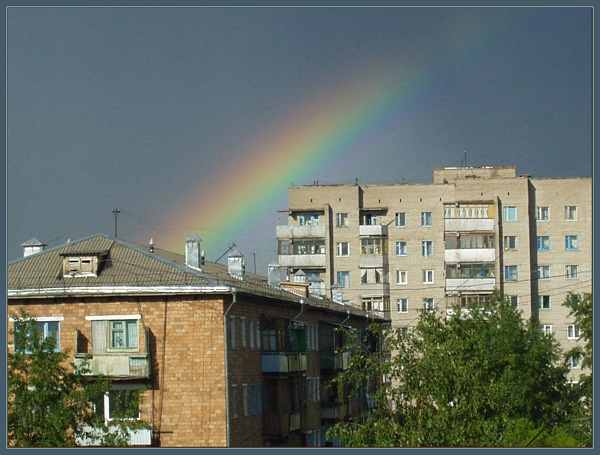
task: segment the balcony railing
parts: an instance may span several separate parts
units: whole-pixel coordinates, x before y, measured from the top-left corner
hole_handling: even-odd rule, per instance
[[[134,429],[132,430],[128,430],[129,434],[129,446],[150,446],[152,442],[152,429]],[[101,439],[104,435],[102,429],[95,429],[91,427],[86,427],[84,430],[88,436],[85,438],[76,438],[76,442],[78,446],[85,446],[90,447],[95,446],[99,446]]]
[[[151,370],[150,357],[148,354],[132,353],[125,354],[119,353],[105,353],[101,354],[75,354],[74,358],[74,362],[77,367],[87,366],[87,371],[82,374],[92,376],[102,375],[107,377],[122,378],[149,378]]]
[[[494,291],[496,284],[495,278],[455,278],[453,279],[446,279],[446,292],[466,291],[470,292],[483,291]]]
[[[287,239],[310,238],[325,238],[326,230],[325,225],[305,226],[287,225],[289,226],[276,226],[276,235],[277,239]]]
[[[461,249],[445,249],[445,261],[448,263],[473,262],[494,262],[496,257],[495,250],[494,248],[465,248]]]
[[[302,353],[263,353],[261,357],[262,369],[262,373],[291,373],[305,371],[307,370],[307,361],[306,354]]]
[[[388,225],[359,225],[359,236],[388,236]]]
[[[336,354],[332,356],[325,356],[321,357],[321,369],[325,369],[346,370],[348,367],[350,356],[348,352]]]
[[[325,267],[327,262],[326,254],[291,254],[287,255],[278,255],[278,261],[281,267],[286,267],[304,268],[307,267]]]

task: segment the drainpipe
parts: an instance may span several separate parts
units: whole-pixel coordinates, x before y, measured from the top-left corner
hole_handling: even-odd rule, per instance
[[[296,321],[296,319],[302,315],[304,311],[305,306],[305,302],[304,299],[300,299],[301,309],[300,313],[298,313],[293,319],[292,317],[292,321]]]
[[[228,316],[230,311],[234,305],[237,301],[237,291],[232,289],[232,301],[230,305],[227,309],[224,314],[224,329],[225,351],[225,366],[226,388],[226,427],[227,447],[231,447],[230,432],[230,402],[229,391],[230,387],[229,382],[228,354],[229,349],[228,336]]]
[[[343,327],[344,327],[344,323],[350,319],[350,312],[351,311],[347,310],[347,316],[339,325]]]

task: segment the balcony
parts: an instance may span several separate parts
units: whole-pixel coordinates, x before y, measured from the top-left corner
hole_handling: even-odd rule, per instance
[[[446,279],[446,293],[459,292],[457,291],[466,292],[471,292],[475,293],[479,291],[494,291],[496,284],[495,278],[454,278],[452,279]]]
[[[133,430],[129,430],[129,446],[150,446],[152,442],[152,429],[135,429]],[[95,446],[99,446],[101,442],[100,439],[103,435],[103,429],[95,429],[91,427],[85,427],[84,430],[88,436],[87,438],[76,437],[76,442],[78,446],[90,447]]]
[[[325,356],[321,357],[321,369],[346,370],[348,367],[350,356],[348,352],[336,354],[332,356]]]
[[[327,262],[326,258],[326,254],[303,254],[299,255],[287,254],[277,256],[280,266],[285,267],[303,268],[316,267],[325,267]]]
[[[388,235],[388,225],[359,225],[359,236],[377,236],[379,237]]]
[[[307,361],[306,354],[302,353],[263,353],[261,357],[262,369],[262,373],[291,373],[305,371],[307,370]]]
[[[494,218],[474,219],[460,219],[454,218],[448,219],[448,217],[445,221],[445,230],[449,232],[466,232],[470,231],[489,232],[494,232]]]
[[[329,402],[325,403],[321,403],[321,419],[328,419],[343,420],[345,416],[346,407],[343,403],[335,402]]]
[[[79,353],[74,355],[74,362],[76,367],[82,367],[87,363],[88,372],[82,373],[87,376],[96,376],[101,375],[114,378],[139,379],[146,379],[150,377],[151,366],[149,354],[140,353],[131,353],[127,354],[119,353],[87,354],[83,353]]]
[[[496,256],[494,248],[465,248],[461,249],[445,249],[445,261],[448,263],[473,262],[495,262]]]
[[[314,238],[318,238],[325,239],[326,229],[325,225],[306,226],[304,225],[290,225],[286,226],[276,226],[276,239]]]

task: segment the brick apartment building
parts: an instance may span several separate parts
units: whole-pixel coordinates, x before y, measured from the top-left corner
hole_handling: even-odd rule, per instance
[[[9,329],[14,328],[14,317],[22,307],[33,317],[46,336],[56,336],[60,349],[71,351],[75,364],[91,354],[92,375],[102,374],[112,379],[112,391],[104,398],[104,412],[108,420],[115,396],[127,396],[119,391],[138,388],[146,389],[138,415],[130,416],[152,424],[152,431],[140,430],[132,435],[132,444],[177,447],[323,446],[337,444],[324,438],[327,428],[338,419],[349,419],[366,409],[366,400],[348,400],[347,391],[327,387],[327,382],[347,366],[348,355],[335,352],[343,343],[335,329],[342,325],[362,331],[375,317],[355,308],[308,295],[308,284],[284,282],[276,267],[271,268],[271,280],[244,272],[243,257],[235,249],[229,256],[227,266],[203,261],[200,239],[194,234],[187,239],[185,256],[100,235],[96,235],[47,250],[35,238],[23,245],[28,255],[8,264],[8,297]],[[14,349],[10,335],[8,349]]]
[[[579,331],[562,305],[569,292],[579,293],[592,292],[592,178],[538,179],[525,175],[517,176],[515,167],[455,167],[435,169],[432,184],[362,185],[315,185],[289,188],[288,226],[277,226],[278,262],[292,273],[304,273],[315,291],[348,303],[357,308],[391,316],[392,325],[408,330],[417,322],[419,309],[443,312],[452,311],[453,306],[467,307],[489,297],[498,288],[522,311],[523,317],[536,316],[543,330],[553,333],[565,349],[571,348],[579,337]],[[574,358],[571,377],[575,380],[581,371],[578,362]]]

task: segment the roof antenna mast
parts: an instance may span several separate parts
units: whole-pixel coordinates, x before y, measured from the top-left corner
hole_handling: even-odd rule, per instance
[[[467,151],[463,151],[464,157],[463,162],[464,160],[464,167],[467,167]]]
[[[112,210],[112,214],[113,212],[115,218],[114,237],[117,238],[117,217],[119,212],[120,214],[120,208],[113,208]]]

